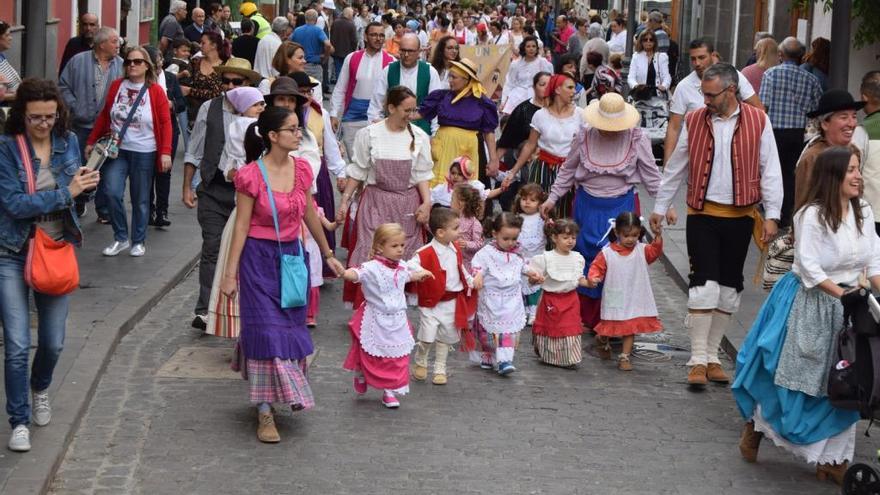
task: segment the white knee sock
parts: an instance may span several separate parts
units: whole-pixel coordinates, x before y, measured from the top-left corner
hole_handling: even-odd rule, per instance
[[[729,324],[731,318],[730,314],[723,313],[716,311],[712,313],[712,321],[707,341],[707,359],[708,363],[712,363],[721,364],[718,355],[718,349]]]
[[[439,342],[435,342],[435,349],[434,374],[446,374],[446,363],[449,349],[449,345]]]
[[[691,342],[691,356],[687,364],[688,366],[701,365],[706,365],[708,361],[708,339],[712,322],[712,313],[690,313],[686,318],[685,323]]]
[[[414,358],[415,365],[420,367],[427,368],[427,357],[432,343],[425,342],[419,341],[416,345],[416,350]]]

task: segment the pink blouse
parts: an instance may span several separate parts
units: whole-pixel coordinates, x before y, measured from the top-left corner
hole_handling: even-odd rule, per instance
[[[584,190],[592,196],[604,198],[616,197],[626,193],[635,185],[643,183],[650,196],[655,196],[659,187],[662,175],[654,160],[650,140],[641,128],[636,128],[626,131],[602,134],[598,129],[588,127],[580,131],[550,190],[549,199],[556,201],[567,193],[573,185]]]
[[[297,158],[293,159],[295,164],[295,182],[293,190],[287,193],[273,191],[275,203],[278,213],[280,236],[281,241],[286,242],[295,240],[299,235],[306,208],[306,194],[311,186],[313,179],[311,167],[305,159]],[[267,194],[267,188],[257,162],[251,162],[240,169],[235,175],[234,182],[237,191],[255,199],[248,236],[258,239],[276,240],[272,211]]]
[[[463,262],[466,269],[470,269],[471,261],[476,253],[482,248],[485,242],[482,226],[479,220],[473,217],[467,217],[461,216],[460,220],[458,246],[462,253]]]

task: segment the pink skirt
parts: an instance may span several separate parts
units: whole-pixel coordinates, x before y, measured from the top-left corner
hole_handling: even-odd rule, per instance
[[[368,386],[382,390],[390,390],[398,394],[406,394],[409,390],[409,373],[410,355],[394,358],[373,356],[364,351],[360,341],[361,325],[366,304],[362,304],[355,312],[349,323],[351,338],[351,343],[349,351],[343,364],[343,368],[350,371],[362,373]]]

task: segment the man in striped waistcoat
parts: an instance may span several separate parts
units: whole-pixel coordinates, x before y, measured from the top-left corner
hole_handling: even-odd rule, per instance
[[[728,383],[729,379],[719,364],[718,349],[732,314],[738,310],[743,283],[743,269],[752,235],[758,243],[766,243],[776,235],[783,199],[781,169],[771,123],[763,111],[740,101],[737,70],[731,65],[719,62],[703,73],[701,88],[706,106],[688,114],[679,139],[666,165],[650,222],[653,231],[659,231],[664,215],[670,225],[676,223],[676,214],[669,208],[682,181],[687,176],[687,200],[688,212],[686,228],[687,248],[690,263],[688,313],[685,323],[691,340],[688,384],[703,387],[708,381]],[[764,219],[757,211],[758,202],[764,207]]]

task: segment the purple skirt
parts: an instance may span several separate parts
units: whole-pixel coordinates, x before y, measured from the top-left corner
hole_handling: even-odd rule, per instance
[[[239,268],[239,292],[241,331],[239,338],[243,353],[247,359],[270,360],[275,358],[297,360],[303,359],[314,351],[313,343],[305,322],[307,305],[299,308],[282,309],[280,301],[280,265],[279,246],[277,241],[257,239],[248,236],[242,251]],[[283,254],[297,254],[299,250],[299,242],[293,241],[281,243]],[[308,265],[308,253],[305,253],[306,265]]]
[[[326,219],[333,221],[335,217],[334,188],[334,183],[329,174],[326,159],[322,157],[320,170],[316,179],[316,187],[317,191],[315,197],[317,203],[319,207],[323,208]],[[330,250],[335,250],[335,231],[329,231],[324,230]],[[335,273],[328,266],[325,261],[323,264],[323,273],[324,277],[335,277]]]

